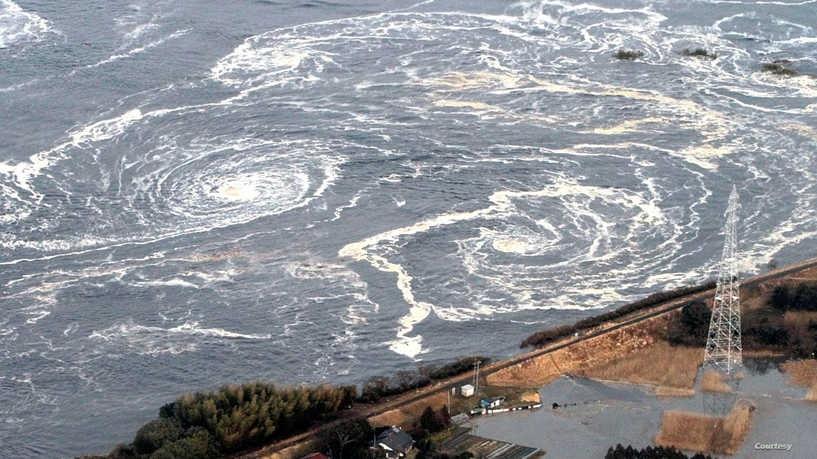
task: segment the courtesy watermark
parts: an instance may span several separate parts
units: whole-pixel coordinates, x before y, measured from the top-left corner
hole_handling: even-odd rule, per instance
[[[771,443],[757,442],[753,445],[755,450],[783,451],[790,451],[792,448],[792,444],[780,443]]]

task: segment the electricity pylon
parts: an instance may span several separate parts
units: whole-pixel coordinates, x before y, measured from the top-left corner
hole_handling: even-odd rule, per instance
[[[737,230],[739,199],[737,189],[733,186],[725,214],[726,222],[724,227],[725,239],[722,256],[720,262],[715,296],[704,356],[704,367],[710,367],[721,371],[730,377],[742,364],[741,322],[737,250]]]

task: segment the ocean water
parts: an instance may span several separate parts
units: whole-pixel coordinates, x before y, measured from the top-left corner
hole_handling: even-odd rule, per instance
[[[817,254],[817,66],[817,0],[648,2],[644,1],[298,1],[0,0],[0,457],[62,457],[110,450],[182,392],[260,378],[286,383],[359,382],[372,375],[467,354],[509,355],[532,330],[577,319],[649,293],[711,278],[721,250],[721,224],[729,189],[736,184],[742,200],[740,239],[746,274]],[[802,76],[788,78],[761,72],[761,64],[783,59]],[[626,63],[611,56],[620,48],[643,50],[643,58]],[[680,51],[701,46],[717,54],[714,60],[683,56]]]

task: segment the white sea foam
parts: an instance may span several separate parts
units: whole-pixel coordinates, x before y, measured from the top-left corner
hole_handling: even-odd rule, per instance
[[[122,109],[71,130],[63,142],[22,162],[0,162],[1,192],[15,214],[3,216],[3,224],[26,222],[44,206],[59,206],[44,198],[47,181],[100,216],[99,222],[137,220],[136,231],[65,241],[42,226],[33,238],[10,231],[0,238],[4,248],[91,254],[84,249],[153,242],[169,237],[237,225],[299,209],[310,210],[306,230],[357,216],[373,201],[398,218],[433,207],[413,194],[433,175],[435,183],[475,170],[498,175],[504,182],[480,207],[467,198],[432,217],[346,245],[338,253],[391,274],[409,309],[399,320],[392,350],[415,358],[428,349],[415,328],[432,313],[446,320],[470,320],[523,310],[600,307],[626,299],[622,292],[659,284],[680,284],[702,274],[691,271],[682,250],[700,257],[700,211],[718,195],[707,184],[722,165],[764,184],[778,172],[759,166],[764,160],[778,164],[765,140],[765,121],[753,115],[811,115],[815,105],[793,106],[785,98],[812,96],[814,88],[806,79],[778,79],[755,71],[757,54],[807,48],[813,41],[804,26],[761,15],[723,18],[711,24],[672,25],[659,5],[613,8],[590,3],[534,1],[512,5],[502,16],[461,12],[392,12],[285,27],[251,37],[213,65],[207,80],[192,85],[232,92],[225,99],[188,106],[149,109],[162,100],[162,90],[138,108]],[[291,279],[307,282],[350,281],[350,286],[300,298],[309,306],[348,302],[337,338],[345,347],[376,308],[361,281],[329,261],[314,267],[292,267]],[[408,256],[410,245],[425,235],[442,237],[455,251],[445,255],[460,270],[444,282]],[[125,149],[116,168],[99,170],[103,186],[82,197],[54,171],[70,161],[91,169]],[[384,161],[367,184],[319,199],[338,178],[349,156],[367,163],[369,154]],[[814,234],[805,215],[786,216],[780,230],[757,236],[769,253]],[[267,132],[276,122],[258,123],[258,108],[315,119],[321,128],[318,140],[297,132]],[[733,34],[747,19],[793,33],[753,51],[735,44]],[[175,35],[155,40],[156,22],[128,24],[127,45],[111,59],[119,59],[163,43]],[[187,273],[137,280],[167,288],[194,289],[232,276]],[[639,63],[617,63],[610,55],[622,46],[646,51]],[[718,59],[706,60],[679,55],[679,49],[701,45],[718,53]],[[312,322],[295,313],[286,322],[285,336],[295,336]],[[116,199],[125,209],[121,215],[104,206],[102,195]],[[669,68],[676,77],[669,86],[651,79]],[[814,137],[806,127],[789,127],[796,137]],[[594,174],[601,161],[616,165],[600,176]],[[627,64],[646,76],[628,80]],[[484,142],[468,143],[473,132],[484,132]],[[806,116],[788,120],[794,126],[808,126]],[[589,273],[565,271],[573,265],[587,267]],[[498,127],[514,138],[494,138]],[[500,176],[512,167],[526,173]],[[494,186],[468,175],[484,189]],[[814,203],[806,198],[799,204],[810,209]],[[304,94],[320,96],[320,101],[303,99]],[[225,126],[241,124],[241,133]],[[543,293],[543,285],[561,293]],[[68,214],[61,207],[50,215]]]
[[[304,60],[312,56],[309,48],[293,48],[284,43],[267,47],[260,47],[256,45],[264,36],[250,38],[237,48],[228,56],[220,60],[212,70],[212,77],[225,84],[236,86],[242,86],[252,82],[274,80],[279,81],[285,81],[285,79],[279,80],[275,77],[297,70]]]
[[[272,336],[268,334],[250,334],[234,332],[219,328],[209,328],[203,327],[196,321],[188,321],[174,327],[167,328],[141,325],[131,321],[116,324],[105,329],[93,331],[88,337],[89,339],[119,346],[126,350],[147,355],[170,354],[177,354],[196,351],[198,346],[209,339],[224,340],[269,340]]]
[[[348,303],[346,314],[342,320],[347,326],[354,327],[366,324],[368,320],[368,316],[379,311],[379,305],[369,298],[367,284],[360,275],[343,264],[323,262],[295,262],[286,264],[285,269],[288,274],[294,278],[304,280],[319,280],[327,291],[332,291],[335,285],[342,287],[340,293],[322,297],[310,297],[312,301],[322,302],[326,300],[338,300]],[[346,327],[345,336],[356,336],[352,328]]]
[[[136,286],[159,287],[176,287],[197,289],[200,287],[194,283],[188,281],[180,278],[172,278],[164,280],[157,280],[136,282],[132,284]]]
[[[588,218],[594,221],[595,239],[589,239],[586,252],[549,267],[574,265],[584,260],[602,261],[613,257],[616,252],[607,248],[611,223],[605,221],[589,207],[588,196],[621,206],[626,209],[637,209],[638,217],[633,219],[634,228],[630,232],[637,232],[637,226],[661,225],[666,218],[654,202],[620,190],[587,186],[562,180],[540,190],[530,191],[499,190],[488,197],[491,205],[474,211],[449,213],[426,219],[409,226],[390,230],[344,246],[339,252],[339,256],[367,262],[377,269],[394,274],[396,278],[396,285],[404,300],[409,306],[409,310],[400,320],[396,339],[390,343],[390,348],[394,351],[413,358],[424,352],[421,335],[412,336],[413,328],[433,313],[446,320],[468,320],[479,315],[491,315],[500,311],[495,308],[472,309],[455,306],[436,305],[419,299],[413,287],[413,278],[407,268],[391,260],[382,252],[389,252],[388,247],[397,246],[404,240],[418,234],[430,232],[442,227],[480,220],[504,220],[520,214],[515,202],[543,199],[556,199],[560,201],[569,196],[577,198],[570,207],[572,217],[577,221]],[[537,234],[502,236],[493,231],[482,231],[479,240],[487,237],[492,247],[502,252],[529,255],[539,254],[548,247]],[[583,286],[583,293],[597,296],[606,301],[620,300],[620,295],[612,288],[593,291]],[[561,237],[555,226],[544,220],[541,225],[545,232],[558,232],[548,237],[558,242]],[[529,299],[529,292],[517,293],[517,299],[531,307],[538,308]],[[524,304],[517,303],[506,307],[516,310],[526,309]],[[472,263],[470,270],[472,274],[478,275],[479,268],[475,268]],[[570,308],[576,306],[558,304],[552,307]],[[478,242],[479,249],[484,245]]]
[[[681,167],[700,182],[701,171],[713,172],[728,158],[741,149],[735,133],[742,128],[741,121],[725,115],[720,106],[659,90],[608,83],[601,77],[563,76],[563,72],[533,71],[517,62],[532,63],[526,47],[535,50],[575,46],[596,58],[623,46],[625,34],[633,35],[648,52],[648,58],[661,64],[672,63],[724,81],[740,81],[729,66],[743,56],[712,27],[665,29],[666,17],[650,7],[631,9],[559,2],[531,2],[522,17],[431,13],[384,14],[330,21],[276,30],[251,38],[213,68],[212,78],[254,94],[258,89],[294,82],[315,85],[332,83],[321,75],[325,66],[332,66],[334,82],[347,83],[358,92],[375,91],[384,87],[425,91],[428,108],[406,101],[409,112],[477,116],[483,121],[553,125],[558,121],[571,128],[570,121],[555,117],[546,108],[519,103],[531,94],[546,93],[564,100],[589,101],[591,106],[601,109],[611,101],[635,107],[640,117],[610,123],[609,115],[600,115],[598,121],[582,113],[581,132],[602,136],[624,136],[641,132],[687,139],[680,145],[626,141],[614,143],[590,142],[547,151],[579,157],[606,157],[626,160],[641,167],[652,160],[636,158],[634,150],[658,153],[685,161]],[[554,264],[560,266],[577,261],[612,263],[633,257],[634,243],[641,237],[657,238],[665,253],[639,266],[641,273],[665,263],[672,268],[678,255],[673,253],[687,238],[681,234],[694,229],[699,217],[694,208],[702,205],[712,193],[704,187],[696,197],[686,221],[679,222],[666,216],[660,207],[659,187],[644,177],[649,193],[627,196],[598,193],[598,203],[633,213],[630,231],[614,227],[615,214],[582,207],[582,203],[564,196],[527,196],[523,199],[558,199],[573,212],[560,215],[574,231],[570,238],[557,220],[536,219],[543,226],[534,230],[519,224],[500,231],[480,229],[480,238],[470,243],[484,254],[486,250],[518,257],[542,257],[576,245],[584,250]],[[411,289],[416,275],[392,256],[398,250],[396,240],[459,223],[490,219],[506,205],[495,201],[490,209],[451,213],[343,247],[339,254],[370,263],[378,269],[395,274],[397,287],[410,309],[399,321],[396,340],[390,346],[399,353],[415,356],[424,351],[421,337],[412,335],[414,327],[432,312],[450,320],[468,320],[474,317],[474,310],[424,301]],[[376,72],[358,76],[353,68],[345,66],[347,56],[367,56],[394,38],[405,42],[450,41],[481,50],[475,61],[454,70],[424,63],[422,46],[400,56],[401,66],[382,70],[389,78],[379,81]],[[504,309],[496,304],[473,306],[481,314],[545,307],[572,308],[586,307],[575,300],[582,294],[596,298],[599,303],[622,300],[619,286],[595,287],[596,278],[567,287],[568,292],[544,304],[530,287],[536,279],[525,286],[512,285],[499,273],[486,273],[489,260],[474,260],[467,270],[511,295],[518,302]],[[678,56],[675,52],[684,40],[703,35],[705,44],[727,55],[714,62]],[[579,23],[592,15],[612,15],[606,35],[591,35],[589,30],[596,25]],[[560,29],[568,39],[536,36],[524,31],[524,23]],[[375,116],[354,113],[349,128],[374,125],[395,127]],[[390,173],[379,180],[384,186],[404,180],[402,174]],[[670,273],[666,278],[680,283],[699,274]],[[461,39],[463,30],[491,31],[485,35]],[[511,165],[520,158],[487,158],[477,159]],[[336,208],[335,220],[345,208],[358,206],[358,194],[347,205]],[[618,268],[609,276],[638,277]],[[580,196],[588,190],[571,190]],[[517,55],[513,45],[524,50]]]
[[[95,68],[137,55],[160,46],[169,41],[182,37],[191,31],[188,29],[181,29],[168,35],[138,46],[132,48],[119,50],[120,52],[87,67],[88,68]]]
[[[593,129],[591,133],[607,135],[615,135],[643,131],[642,126],[647,125],[663,125],[667,124],[671,121],[665,118],[651,117],[631,120],[624,121],[616,125],[605,127],[598,127]]]
[[[24,10],[18,5],[10,0],[0,0],[0,49],[42,40],[50,29],[50,25],[48,21],[34,13]]]
[[[119,183],[120,191],[125,201],[132,204],[130,211],[152,227],[144,239],[152,240],[243,223],[268,215],[273,215],[305,206],[318,197],[336,180],[343,157],[334,152],[332,143],[301,141],[272,141],[238,138],[197,139],[186,146],[180,144],[168,155],[145,155],[116,173],[121,176],[136,171],[142,174],[130,183]],[[13,188],[3,197],[17,201],[17,211],[4,218],[10,221],[24,220],[37,207],[42,195],[33,182],[55,164],[87,150],[99,152],[100,144],[116,140],[142,123],[149,123],[179,110],[157,110],[145,113],[135,108],[119,116],[80,127],[70,133],[70,140],[49,150],[31,156],[28,161],[16,163],[0,162],[0,173],[14,178],[17,189],[24,190],[29,199]],[[37,240],[27,240],[17,235],[7,234],[0,238],[0,246],[12,249],[23,247],[44,250],[79,250],[101,244],[109,245],[135,239],[127,235],[102,238],[84,236],[71,240],[50,240],[38,236]],[[146,209],[140,204],[146,201],[155,204]],[[153,226],[163,221],[167,226]],[[91,207],[94,203],[92,196],[88,201]]]
[[[84,144],[108,140],[122,134],[126,128],[141,120],[143,116],[142,112],[136,108],[113,118],[103,120],[86,125],[69,133],[69,141],[31,156],[27,161],[14,163],[9,161],[0,162],[0,174],[5,174],[14,178],[20,188],[39,198],[41,194],[32,189],[31,180],[42,174],[43,171],[65,157],[65,152],[72,147],[79,147]]]
[[[641,120],[626,121],[617,127],[595,128],[594,133],[608,135],[633,131],[642,124],[671,123],[686,123],[696,131],[704,135],[706,142],[685,148],[675,154],[692,163],[707,169],[717,169],[716,164],[710,160],[732,153],[733,149],[727,145],[713,146],[713,143],[722,142],[731,130],[732,123],[722,114],[689,100],[679,99],[653,91],[628,88],[586,80],[581,81],[582,85],[557,83],[529,75],[521,74],[493,60],[488,60],[492,70],[465,74],[461,72],[454,72],[428,81],[431,85],[451,91],[461,91],[477,89],[491,89],[495,92],[514,91],[542,91],[575,95],[591,95],[614,98],[619,97],[652,104],[651,108],[659,113],[664,111],[671,115],[654,116]],[[554,121],[553,117],[525,115],[530,121]],[[483,111],[487,108],[479,106]]]

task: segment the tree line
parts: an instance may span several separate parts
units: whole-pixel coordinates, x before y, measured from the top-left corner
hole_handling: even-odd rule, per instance
[[[376,376],[369,379],[362,385],[361,394],[357,400],[362,403],[376,403],[386,397],[393,396],[430,385],[433,381],[444,379],[467,372],[474,368],[476,361],[483,365],[491,361],[488,357],[481,356],[463,357],[450,363],[439,365],[431,365],[420,367],[416,370],[397,371],[393,376]]]
[[[690,456],[672,447],[650,446],[640,449],[636,449],[629,445],[625,447],[618,443],[615,447],[609,448],[604,459],[712,459],[711,456],[700,453]]]
[[[773,347],[783,351],[791,357],[798,358],[805,358],[814,357],[817,352],[817,322],[806,315],[800,315],[796,313],[817,311],[817,283],[811,282],[797,282],[778,285],[773,289],[767,303],[770,307],[763,310],[750,311],[744,315],[743,331],[746,338],[744,347],[753,348]]]
[[[792,310],[795,311],[817,311],[817,284],[808,282],[805,282],[794,285],[780,285],[775,287],[771,294],[769,303],[776,309],[782,311]]]
[[[606,322],[617,319],[637,311],[656,306],[662,303],[685,296],[715,288],[715,280],[700,285],[684,287],[652,294],[640,300],[630,303],[612,311],[583,319],[572,325],[563,325],[536,332],[524,339],[519,348],[532,347],[542,347],[552,342],[589,329],[601,325]]]
[[[742,313],[741,333],[744,350],[763,350],[774,349],[794,358],[803,358],[812,357],[817,354],[817,322],[806,316],[787,316],[786,312],[817,311],[817,284],[808,282],[779,285],[773,289],[767,303],[769,307],[746,310]],[[698,347],[705,346],[711,315],[711,311],[705,301],[692,301],[683,307],[680,314],[668,325],[667,338],[671,344]]]
[[[199,459],[219,457],[242,450],[258,446],[302,432],[315,425],[337,418],[342,411],[351,407],[357,396],[356,386],[279,387],[273,384],[261,382],[252,382],[239,385],[228,385],[211,392],[200,392],[184,395],[160,408],[158,418],[147,423],[138,430],[132,443],[117,446],[107,457],[112,458],[144,458],[155,459],[176,458]]]
[[[703,347],[706,343],[712,311],[703,300],[695,300],[682,307],[680,315],[677,320],[670,322],[667,332],[667,338],[671,345],[681,345],[695,347]]]
[[[401,371],[390,377],[373,377],[363,384],[360,393],[355,385],[340,386],[324,385],[315,386],[281,387],[265,382],[253,382],[237,385],[226,385],[214,391],[186,394],[160,408],[158,418],[147,423],[139,429],[131,443],[119,445],[105,457],[116,459],[134,458],[147,459],[182,458],[195,459],[219,457],[239,451],[253,448],[297,434],[339,418],[356,403],[375,403],[387,396],[397,395],[430,384],[434,381],[469,371],[478,360],[483,365],[491,360],[487,357],[476,356],[462,358],[446,364],[424,366],[412,371]]]

